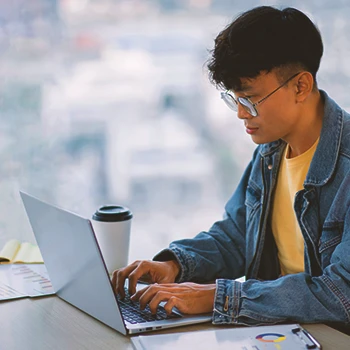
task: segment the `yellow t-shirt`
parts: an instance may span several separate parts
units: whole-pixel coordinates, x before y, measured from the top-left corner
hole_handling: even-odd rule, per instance
[[[278,250],[278,256],[280,263],[282,275],[304,272],[304,240],[294,210],[294,201],[295,195],[298,191],[303,189],[303,184],[307,174],[312,159],[318,143],[318,139],[311,148],[302,154],[293,158],[288,158],[289,150],[289,145],[287,145],[281,163],[278,176],[273,205],[272,220],[272,229]]]

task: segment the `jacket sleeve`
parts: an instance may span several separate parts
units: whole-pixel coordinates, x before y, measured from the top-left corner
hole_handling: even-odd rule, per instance
[[[153,259],[158,261],[175,260],[180,264],[181,270],[176,280],[178,282],[190,281],[197,282],[205,282],[214,281],[217,277],[226,278],[235,278],[243,276],[245,272],[245,234],[246,222],[245,193],[252,166],[252,161],[246,169],[244,174],[235,192],[226,205],[223,220],[214,223],[208,232],[202,232],[193,238],[175,241],[170,244],[169,248],[162,251],[156,255]]]
[[[216,292],[213,319],[214,324],[235,324],[256,325],[291,321],[302,323],[322,323],[326,322],[349,327],[350,323],[350,261],[349,257],[350,245],[350,200],[344,203],[346,207],[342,239],[335,249],[331,257],[330,264],[324,268],[322,275],[318,276],[312,276],[306,273],[302,273],[287,275],[272,281],[261,281],[252,279],[242,283],[226,279],[217,279],[216,284]]]

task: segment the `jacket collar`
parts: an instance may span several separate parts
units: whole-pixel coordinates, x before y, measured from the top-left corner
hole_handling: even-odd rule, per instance
[[[335,170],[340,148],[342,131],[344,120],[344,111],[322,90],[319,91],[324,102],[324,113],[323,122],[319,142],[310,166],[309,171],[303,184],[308,185],[321,186],[327,183]],[[282,152],[285,142],[281,140],[269,143],[260,146],[260,154],[265,157],[277,151]]]
[[[304,183],[306,185],[313,185],[320,186],[326,184],[334,172],[338,159],[341,142],[341,138],[344,121],[344,112],[324,91],[320,90],[321,95],[324,101],[324,112],[323,123],[321,131],[320,139],[310,166],[310,168]]]

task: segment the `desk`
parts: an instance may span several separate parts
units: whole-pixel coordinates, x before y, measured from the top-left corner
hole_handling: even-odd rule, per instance
[[[49,350],[53,349],[70,350],[91,349],[95,350],[122,349],[133,350],[130,338],[121,335],[112,329],[82,312],[55,296],[32,299],[28,298],[11,301],[0,302],[1,325],[0,330],[0,350]],[[311,332],[322,345],[324,350],[350,350],[350,337],[324,325],[311,324],[303,326]],[[182,332],[211,329],[215,327],[211,323],[182,327],[151,333]]]

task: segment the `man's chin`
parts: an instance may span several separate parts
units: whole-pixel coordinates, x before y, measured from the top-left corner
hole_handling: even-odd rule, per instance
[[[251,138],[254,143],[258,145],[263,144],[264,144],[276,141],[277,139],[271,137],[267,137],[255,135],[251,135]]]

